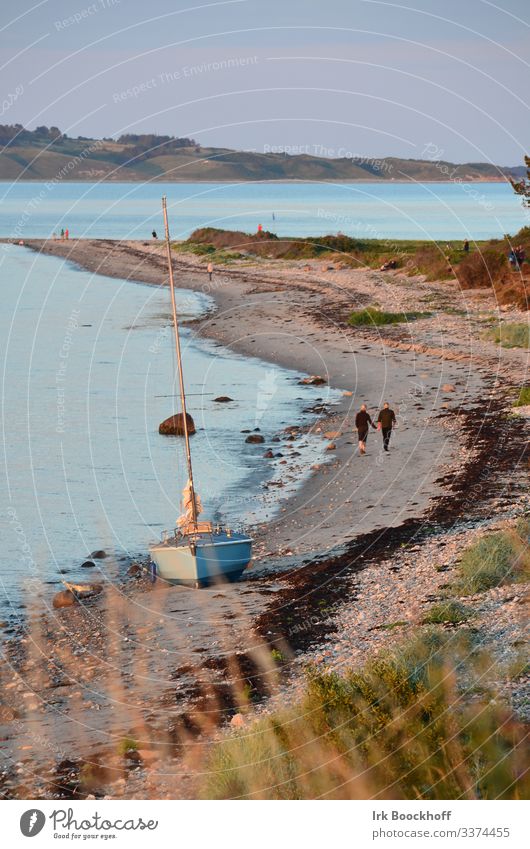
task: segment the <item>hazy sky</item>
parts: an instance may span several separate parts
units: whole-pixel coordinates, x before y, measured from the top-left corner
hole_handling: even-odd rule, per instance
[[[344,155],[425,157],[426,145],[434,155],[456,161],[490,161],[504,165],[519,164],[530,147],[529,128],[530,5],[527,0],[406,0],[405,4],[369,0],[247,0],[203,3],[187,0],[1,0],[0,64],[2,68],[1,123],[21,123],[32,129],[39,124],[56,125],[70,135],[113,136],[128,132],[152,132],[192,137],[206,145],[263,150],[283,146],[323,155]]]

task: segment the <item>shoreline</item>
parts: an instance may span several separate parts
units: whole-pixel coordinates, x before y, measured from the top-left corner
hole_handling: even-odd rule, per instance
[[[425,484],[424,492],[417,492],[418,467],[396,477],[384,472],[379,434],[370,435],[365,463],[370,462],[383,475],[377,487],[360,496],[367,508],[356,520],[356,533],[364,533],[389,524],[398,524],[405,519],[422,516],[431,499],[442,494],[432,475],[433,457],[439,465],[451,462],[451,446],[446,443],[441,451],[435,415],[444,402],[438,387],[460,381],[460,363],[447,361],[428,387],[415,364],[419,355],[390,352],[381,340],[353,342],[351,333],[341,325],[335,310],[354,309],[359,302],[364,305],[365,297],[327,282],[323,292],[321,279],[298,274],[295,281],[287,268],[284,274],[260,269],[230,267],[219,271],[210,286],[203,266],[192,256],[173,256],[176,286],[209,295],[215,302],[215,309],[203,317],[186,323],[195,333],[243,355],[306,374],[322,375],[327,382],[322,388],[324,406],[328,386],[345,394],[336,406],[322,415],[309,432],[341,434],[327,441],[337,445],[326,464],[314,469],[301,490],[285,502],[267,530],[276,542],[276,555],[292,550],[292,531],[286,532],[282,513],[296,514],[295,533],[301,534],[301,543],[294,555],[323,554],[332,547],[350,542],[353,523],[347,510],[332,513],[336,528],[325,528],[329,518],[327,495],[332,488],[342,492],[345,500],[353,496],[348,474],[356,455],[354,416],[361,400],[371,402],[371,412],[384,400],[379,387],[391,386],[393,404],[403,407],[421,403],[423,396],[429,395],[418,446],[416,434],[407,434],[406,450],[416,463],[420,454]],[[25,240],[25,247],[66,259],[93,273],[153,285],[165,282],[165,247],[162,243],[103,240],[56,241],[50,240]],[[382,503],[380,510],[367,514],[390,487],[401,487],[403,500],[414,502],[412,509],[397,510]],[[448,396],[455,402],[466,395],[467,385]],[[368,283],[377,276],[377,272],[367,272]],[[406,435],[403,427],[395,439]],[[290,324],[299,330],[293,337]]]
[[[324,180],[294,179],[275,180],[268,179],[244,180],[170,180],[158,179],[149,181],[154,184],[163,183],[184,185],[205,184],[225,185],[238,184],[296,184],[301,183],[308,184],[351,184],[355,183],[388,184],[405,184],[409,183],[420,184],[450,184],[455,182],[451,179],[441,180],[420,180],[403,178],[387,180],[366,178],[366,179],[345,180],[340,178]],[[64,183],[83,184],[90,183],[103,184],[107,183],[122,184],[142,184],[143,179],[133,180],[95,180],[87,178],[86,180],[76,179],[65,179]],[[46,183],[48,178],[25,178],[12,180],[6,179],[0,179],[0,184],[29,183]],[[501,177],[497,179],[481,179],[461,180],[463,184],[486,183],[494,184],[501,183],[510,183],[507,178]]]
[[[337,433],[328,463],[318,469],[263,530],[268,551],[237,586],[198,595],[146,584],[140,572],[117,587],[107,586],[102,604],[33,614],[51,680],[51,694],[28,664],[27,635],[13,642],[13,662],[45,706],[27,703],[24,722],[14,714],[7,744],[16,750],[17,735],[24,741],[35,721],[64,757],[45,773],[53,788],[65,786],[63,761],[80,762],[76,781],[67,783],[66,797],[79,787],[81,764],[97,761],[128,733],[140,739],[143,763],[171,754],[170,770],[179,771],[178,743],[185,729],[198,724],[206,748],[213,733],[242,709],[233,689],[251,683],[258,703],[278,698],[278,682],[270,686],[267,650],[275,650],[285,659],[280,681],[296,693],[307,660],[333,661],[335,669],[393,638],[381,628],[390,618],[403,619],[405,601],[412,605],[408,628],[417,624],[417,605],[428,604],[433,592],[433,556],[418,557],[416,549],[431,544],[449,553],[452,535],[465,542],[489,523],[503,521],[528,502],[522,465],[528,422],[506,420],[511,389],[527,375],[526,351],[503,351],[479,340],[484,294],[458,293],[454,284],[425,284],[422,280],[362,270],[328,272],[327,263],[311,262],[309,273],[298,263],[265,263],[253,268],[236,264],[216,272],[216,291],[209,291],[203,263],[195,257],[176,255],[177,285],[212,295],[217,309],[191,325],[199,333],[238,352],[325,377],[329,386],[353,392],[314,428]],[[25,246],[68,259],[96,273],[158,285],[165,279],[162,244],[93,240],[81,243],[29,240]],[[369,455],[358,458],[352,438],[352,415],[362,398],[375,407],[388,391],[402,425],[393,436],[390,456],[381,456],[378,433],[369,436]],[[343,319],[354,306],[381,299],[397,310],[436,296],[435,316],[409,325],[369,330],[348,328]],[[113,757],[112,797],[135,797],[134,778],[123,776],[122,762]],[[93,729],[88,738],[78,734],[72,722],[59,722],[72,714]],[[84,656],[82,676],[70,652],[79,644]],[[453,314],[458,298],[477,318]],[[119,707],[119,718],[100,700],[103,692]],[[398,565],[407,576],[406,585],[393,586]],[[183,630],[189,616],[199,621],[195,635]],[[144,692],[153,674],[161,693]],[[483,404],[478,442],[475,410]],[[54,640],[57,622],[66,633]],[[185,797],[191,792],[186,783],[177,793]],[[41,771],[36,793],[45,792]],[[75,699],[80,688],[88,707]],[[27,686],[13,688],[22,699]],[[174,628],[160,628],[160,616]],[[293,422],[293,448],[299,438]],[[104,643],[111,620],[110,644]]]

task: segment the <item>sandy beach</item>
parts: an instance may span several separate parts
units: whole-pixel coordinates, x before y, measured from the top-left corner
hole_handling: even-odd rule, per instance
[[[322,408],[310,430],[326,442],[325,461],[306,471],[303,484],[257,532],[256,558],[240,585],[198,593],[149,584],[141,563],[93,604],[59,611],[28,611],[29,631],[8,637],[7,664],[2,665],[4,749],[8,755],[3,781],[5,795],[20,795],[20,787],[35,795],[80,793],[82,764],[107,762],[107,774],[93,785],[97,792],[129,798],[146,790],[142,765],[165,762],[159,792],[175,795],[174,776],[186,772],[178,794],[192,795],[193,762],[181,769],[182,738],[197,740],[196,760],[214,731],[241,711],[234,692],[250,687],[256,704],[296,686],[306,660],[330,660],[339,669],[397,636],[381,628],[387,622],[406,620],[401,629],[412,628],[454,564],[457,548],[489,526],[511,521],[528,506],[528,418],[510,415],[516,391],[527,381],[528,351],[502,348],[482,338],[485,318],[498,312],[492,295],[483,290],[462,293],[454,282],[430,283],[395,272],[343,269],[338,262],[239,261],[216,269],[210,284],[203,260],[190,254],[175,254],[176,285],[211,295],[216,309],[193,324],[194,332],[243,354],[323,378]],[[167,282],[164,247],[160,242],[66,241],[26,240],[26,248],[75,262],[93,273],[160,286]],[[353,419],[363,401],[374,415],[387,400],[399,419],[388,456],[382,452],[380,433],[370,432],[366,457],[358,454]],[[419,310],[429,315],[409,323],[381,328],[352,328],[346,323],[350,311],[373,303],[394,311]],[[483,603],[482,627],[498,647],[512,626],[509,613],[519,600],[493,591]],[[127,733],[141,740],[139,762],[125,772],[118,756],[107,756]],[[292,453],[306,434],[294,420],[281,438],[281,452]],[[281,674],[270,666],[270,647],[282,654]],[[339,404],[326,404],[327,387],[339,391]],[[509,309],[500,316],[526,321],[523,315]],[[263,451],[271,447],[265,419]],[[280,464],[274,482],[282,487]]]

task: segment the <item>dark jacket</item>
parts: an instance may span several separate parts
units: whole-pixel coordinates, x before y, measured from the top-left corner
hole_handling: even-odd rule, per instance
[[[355,426],[359,431],[363,432],[368,430],[369,425],[373,425],[371,426],[374,427],[372,420],[369,414],[365,411],[362,410],[357,413],[355,421]]]
[[[393,410],[389,408],[385,408],[380,411],[378,418],[378,421],[383,429],[387,429],[391,428],[396,423],[396,419],[395,414]]]

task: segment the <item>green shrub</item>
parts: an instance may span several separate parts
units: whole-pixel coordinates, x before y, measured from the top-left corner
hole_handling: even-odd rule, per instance
[[[469,610],[462,603],[452,600],[448,600],[434,605],[430,608],[423,620],[423,624],[459,624],[468,620],[470,616]]]
[[[138,745],[137,741],[133,738],[129,737],[125,737],[119,742],[118,747],[118,754],[125,756],[129,752],[138,750]]]
[[[522,387],[519,394],[517,402],[514,406],[525,406],[530,405],[530,387]]]
[[[457,636],[438,629],[424,629],[420,637],[393,652],[370,661],[359,671],[341,675],[309,669],[304,697],[284,710],[264,717],[213,746],[200,795],[209,799],[246,798],[270,799],[349,798],[411,799],[502,798],[525,798],[529,784],[524,772],[524,726],[515,722],[506,709],[494,701],[484,676],[492,661],[478,652],[469,634]]]
[[[374,307],[369,307],[362,310],[352,312],[349,317],[348,322],[351,326],[378,326],[396,324],[410,321],[429,316],[431,313],[418,312],[396,313],[382,311]]]
[[[465,550],[459,565],[459,576],[453,589],[462,595],[469,595],[501,585],[530,579],[530,560],[529,537],[530,521],[522,518],[515,528],[490,534],[482,538]]]
[[[530,348],[530,324],[526,323],[502,323],[495,328],[490,330],[485,336],[486,339],[490,339],[506,348],[522,348],[526,349]]]

